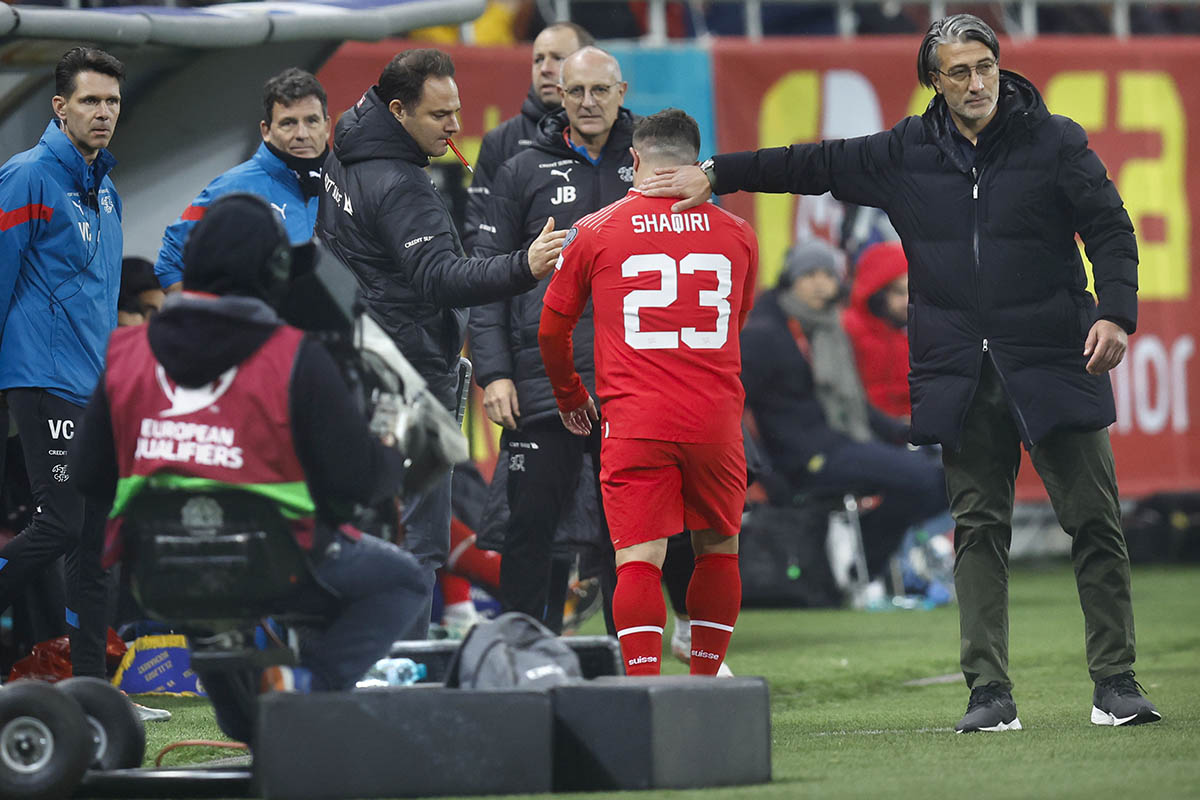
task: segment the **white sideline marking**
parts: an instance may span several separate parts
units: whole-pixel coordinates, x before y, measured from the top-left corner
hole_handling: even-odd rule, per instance
[[[958,672],[941,675],[928,677],[905,681],[900,685],[907,686],[922,686],[946,684],[950,684],[962,680],[962,675]]]
[[[948,727],[938,727],[934,728],[902,729],[873,729],[851,730],[823,731],[815,732],[809,735],[816,736],[835,736],[868,735],[904,734],[917,733],[941,733],[952,732],[954,728]]]

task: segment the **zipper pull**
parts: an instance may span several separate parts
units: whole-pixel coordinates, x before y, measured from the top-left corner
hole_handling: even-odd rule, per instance
[[[973,187],[973,199],[976,200],[978,199],[978,184],[974,184]]]
[[[977,171],[976,167],[972,167],[971,171],[973,182],[973,189],[972,191],[973,199],[978,200],[978,178]]]
[[[982,351],[986,353],[989,351],[988,339],[984,338],[982,342]]]

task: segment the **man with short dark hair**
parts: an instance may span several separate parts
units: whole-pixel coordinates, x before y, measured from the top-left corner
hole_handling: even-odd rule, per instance
[[[269,79],[263,87],[263,114],[260,124],[262,142],[250,159],[235,166],[211,181],[173,223],[166,228],[155,268],[161,285],[169,291],[179,290],[183,272],[182,251],[190,232],[215,200],[228,193],[247,192],[264,198],[279,216],[294,246],[311,240],[317,213],[323,163],[328,153],[329,126],[326,93],[313,74],[297,68],[289,68]]]
[[[545,27],[533,41],[531,86],[519,113],[485,134],[476,161],[464,219],[464,244],[469,252],[473,252],[478,226],[484,217],[491,185],[500,166],[512,156],[535,143],[538,135],[538,122],[546,115],[562,107],[559,89],[562,66],[567,57],[580,49],[594,44],[594,38],[583,27],[571,22],[558,22]]]
[[[105,361],[105,342],[116,324],[123,241],[121,225],[122,205],[109,174],[116,161],[107,149],[121,111],[121,83],[125,74],[121,62],[102,50],[76,46],[62,57],[55,68],[54,116],[36,146],[13,157],[0,168],[0,384],[21,439],[36,510],[28,527],[0,550],[0,611],[8,606],[24,585],[60,556],[67,555],[67,623],[71,636],[73,673],[104,678],[104,585],[99,565],[103,512],[77,492],[66,463],[75,429]]]
[[[887,211],[909,257],[911,441],[941,444],[955,532],[955,582],[960,613],[962,672],[972,693],[957,732],[1020,730],[1008,669],[1008,561],[1015,482],[1022,443],[1027,448],[1064,530],[1071,536],[1077,586],[1085,619],[1088,668],[1095,685],[1090,721],[1104,726],[1156,722],[1162,715],[1141,693],[1133,672],[1135,645],[1129,562],[1120,522],[1119,497],[1107,428],[1116,418],[1108,372],[1121,362],[1137,318],[1137,250],[1133,227],[1116,188],[1077,122],[1049,112],[1035,86],[1021,75],[1000,69],[997,36],[984,21],[965,13],[933,21],[918,51],[918,80],[938,93],[924,113],[870,136],[717,156],[703,166],[667,170],[646,187],[654,195],[686,197],[674,207],[681,211],[716,193],[739,190],[822,194]],[[1076,243],[1077,233],[1093,266],[1095,300]]]
[[[587,437],[595,427],[602,432],[601,479],[605,512],[616,555],[617,583],[612,610],[627,675],[659,675],[666,613],[660,582],[670,536],[689,529],[696,561],[685,599],[691,628],[690,673],[716,676],[723,663],[740,606],[741,588],[737,551],[747,477],[741,425],[744,395],[740,380],[739,334],[753,303],[757,263],[757,239],[747,222],[710,204],[687,214],[669,214],[670,200],[645,198],[637,187],[659,167],[695,163],[701,141],[695,121],[681,110],[667,109],[639,122],[633,134],[634,186],[624,198],[577,221],[545,298],[537,338],[562,422],[571,433]],[[604,419],[575,368],[570,333],[590,301],[594,309],[596,388]]]
[[[552,269],[566,231],[554,231],[551,218],[527,249],[488,258],[465,258],[453,221],[425,170],[430,157],[446,154],[450,137],[460,130],[457,116],[461,106],[451,57],[432,48],[402,51],[382,70],[379,79],[339,121],[333,150],[325,164],[324,186],[316,231],[331,251],[355,274],[370,313],[424,378],[433,394],[450,410],[457,406],[458,359],[464,342],[467,306],[493,301],[529,290]],[[450,483],[449,475],[404,510],[405,544],[426,570],[431,604],[435,569],[444,564],[449,551]],[[427,613],[422,624],[407,633],[407,638],[425,638],[430,617]]]

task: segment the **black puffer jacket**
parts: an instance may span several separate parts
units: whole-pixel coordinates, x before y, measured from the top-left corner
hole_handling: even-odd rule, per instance
[[[634,115],[622,108],[596,165],[592,164],[565,142],[564,133],[568,125],[565,111],[560,110],[542,118],[537,144],[508,160],[496,173],[485,221],[481,224],[475,252],[483,256],[525,246],[535,238],[551,215],[558,229],[569,227],[577,220],[624,197],[632,184],[632,157],[630,153]],[[501,378],[513,379],[517,385],[521,424],[558,416],[557,405],[541,359],[537,336],[543,298],[549,284],[549,277],[530,292],[471,310],[471,352],[480,386]],[[573,334],[576,368],[590,392],[594,389],[593,334],[592,312],[590,302]]]
[[[496,174],[502,164],[514,155],[534,144],[538,135],[538,124],[542,117],[555,109],[542,103],[536,89],[531,87],[519,114],[503,122],[484,136],[474,168],[474,176],[468,191],[467,207],[464,214],[463,235],[464,245],[469,253],[473,253],[478,226],[483,219],[492,184]]]
[[[901,238],[909,261],[910,297],[909,328],[913,442],[956,445],[986,352],[991,356],[1007,389],[1023,440],[1029,447],[1057,429],[1099,430],[1115,421],[1115,409],[1108,375],[1088,375],[1082,353],[1087,332],[1099,315],[1133,332],[1136,325],[1137,250],[1130,220],[1101,160],[1088,148],[1085,132],[1073,120],[1049,113],[1035,87],[1016,73],[1002,72],[998,114],[979,139],[974,167],[968,165],[951,134],[953,123],[940,95],[921,117],[907,117],[890,130],[865,137],[718,156],[715,160],[718,193],[739,190],[820,194],[829,191],[839,200],[885,209]],[[1086,275],[1074,238],[1078,231],[1093,267],[1099,308],[1086,290]]]
[[[455,369],[464,340],[467,312],[459,308],[492,301],[526,290],[535,285],[524,251],[489,259],[465,258],[449,212],[424,169],[429,160],[372,88],[338,122],[334,147],[326,163],[316,232],[333,253],[354,272],[371,313],[422,375],[438,384]]]

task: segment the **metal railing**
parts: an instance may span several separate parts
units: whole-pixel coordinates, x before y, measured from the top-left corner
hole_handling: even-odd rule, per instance
[[[1155,0],[1020,0],[1016,3],[1002,4],[1006,26],[1002,32],[1012,36],[1029,37],[1038,35],[1037,11],[1039,6],[1058,5],[1087,5],[1111,8],[1110,21],[1112,35],[1126,39],[1131,33],[1130,9],[1133,4],[1156,6],[1200,6],[1200,0],[1172,0],[1168,4]],[[848,38],[857,33],[858,17],[854,9],[855,4],[900,5],[895,0],[788,0],[771,0],[799,5],[834,6],[838,35]],[[667,42],[667,7],[669,0],[648,0],[647,43],[659,44]],[[724,3],[745,5],[745,36],[756,41],[763,37],[762,14],[763,0],[715,0],[705,4]],[[538,0],[546,19],[569,20],[573,0]],[[947,15],[947,0],[903,0],[904,5],[928,6],[930,21]],[[698,1],[689,0],[685,3],[694,19],[703,15]],[[624,0],[604,0],[608,2],[620,2]]]

